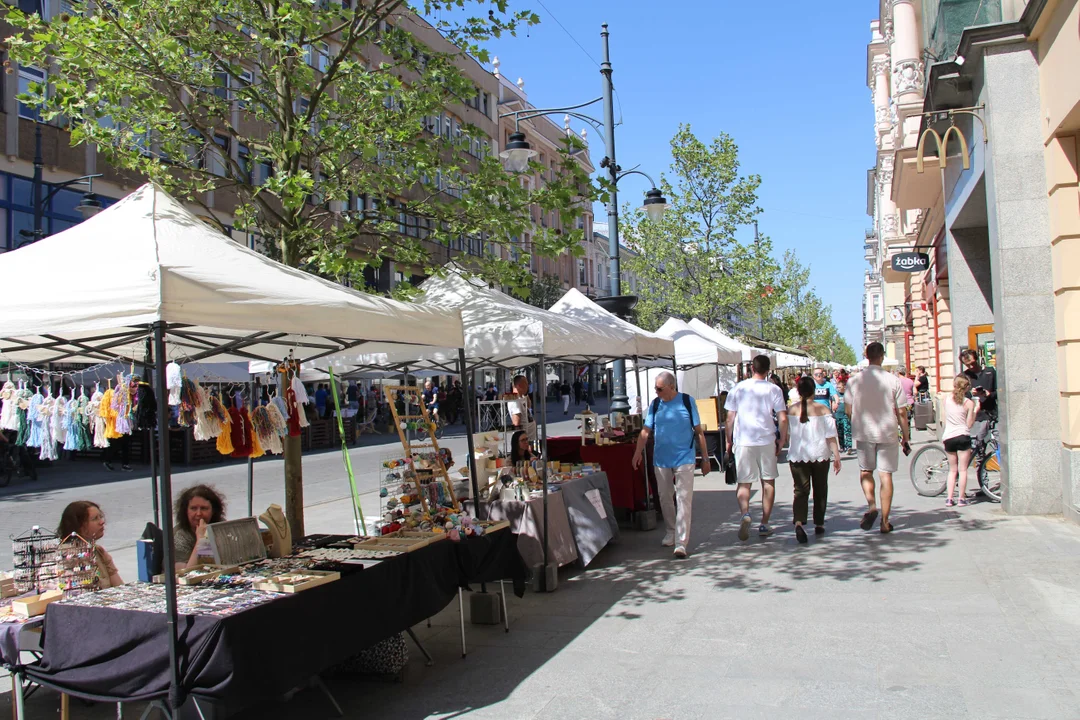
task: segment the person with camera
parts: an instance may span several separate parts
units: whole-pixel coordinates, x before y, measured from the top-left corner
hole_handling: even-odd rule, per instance
[[[997,419],[997,381],[996,370],[992,367],[981,367],[977,353],[971,349],[965,349],[960,356],[963,372],[971,384],[971,397],[980,401],[974,424],[969,429],[976,451],[988,443],[990,431],[990,421]]]

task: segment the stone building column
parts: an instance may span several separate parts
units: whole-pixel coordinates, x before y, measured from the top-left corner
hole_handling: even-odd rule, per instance
[[[874,80],[873,93],[876,129],[879,137],[891,131],[890,108],[890,91],[889,87],[890,59],[888,53],[874,56],[872,67],[872,72]]]
[[[893,30],[895,38],[893,45],[893,93],[899,103],[921,102],[923,91],[923,64],[921,60],[921,44],[918,23],[918,13],[914,5],[914,0],[893,0]]]

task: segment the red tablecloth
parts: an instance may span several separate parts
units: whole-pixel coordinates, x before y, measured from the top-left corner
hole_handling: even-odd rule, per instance
[[[607,474],[613,506],[634,511],[646,509],[646,502],[643,472],[632,468],[632,460],[636,444],[630,443],[598,446],[590,444],[582,446],[579,436],[547,438],[548,458],[553,461],[598,463],[601,469]],[[649,480],[654,500],[656,498],[655,477],[651,463],[648,463]]]

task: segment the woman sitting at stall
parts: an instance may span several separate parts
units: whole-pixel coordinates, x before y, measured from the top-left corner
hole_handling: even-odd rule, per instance
[[[103,537],[105,529],[105,516],[97,504],[90,501],[76,501],[67,505],[62,514],[56,533],[62,542],[73,533],[77,533],[82,539],[95,544],[95,557],[100,588],[106,588],[125,584],[124,583],[111,556],[97,541]]]
[[[518,430],[513,435],[511,441],[511,464],[515,465],[520,462],[528,462],[534,459],[534,454],[529,444],[529,439],[526,431],[522,430]]]
[[[176,501],[175,512],[174,544],[175,550],[175,566],[177,570],[199,565],[199,554],[208,554],[205,550],[200,553],[200,546],[206,538],[206,531],[209,524],[223,521],[225,517],[225,499],[214,487],[206,485],[197,485],[186,489]]]

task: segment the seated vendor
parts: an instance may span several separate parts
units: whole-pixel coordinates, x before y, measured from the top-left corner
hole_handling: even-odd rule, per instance
[[[206,536],[207,525],[225,520],[225,502],[223,496],[213,487],[206,485],[198,485],[185,489],[176,502],[175,511],[174,545],[175,549],[175,568],[179,570],[199,564],[199,546]]]
[[[529,438],[527,432],[523,430],[518,430],[513,435],[511,441],[511,464],[530,461],[535,458],[529,443]]]
[[[122,585],[124,583],[110,554],[97,542],[103,537],[105,529],[105,516],[97,504],[90,501],[76,501],[67,505],[62,514],[56,533],[62,542],[74,532],[85,540],[95,544],[95,557],[100,588],[105,588]]]

